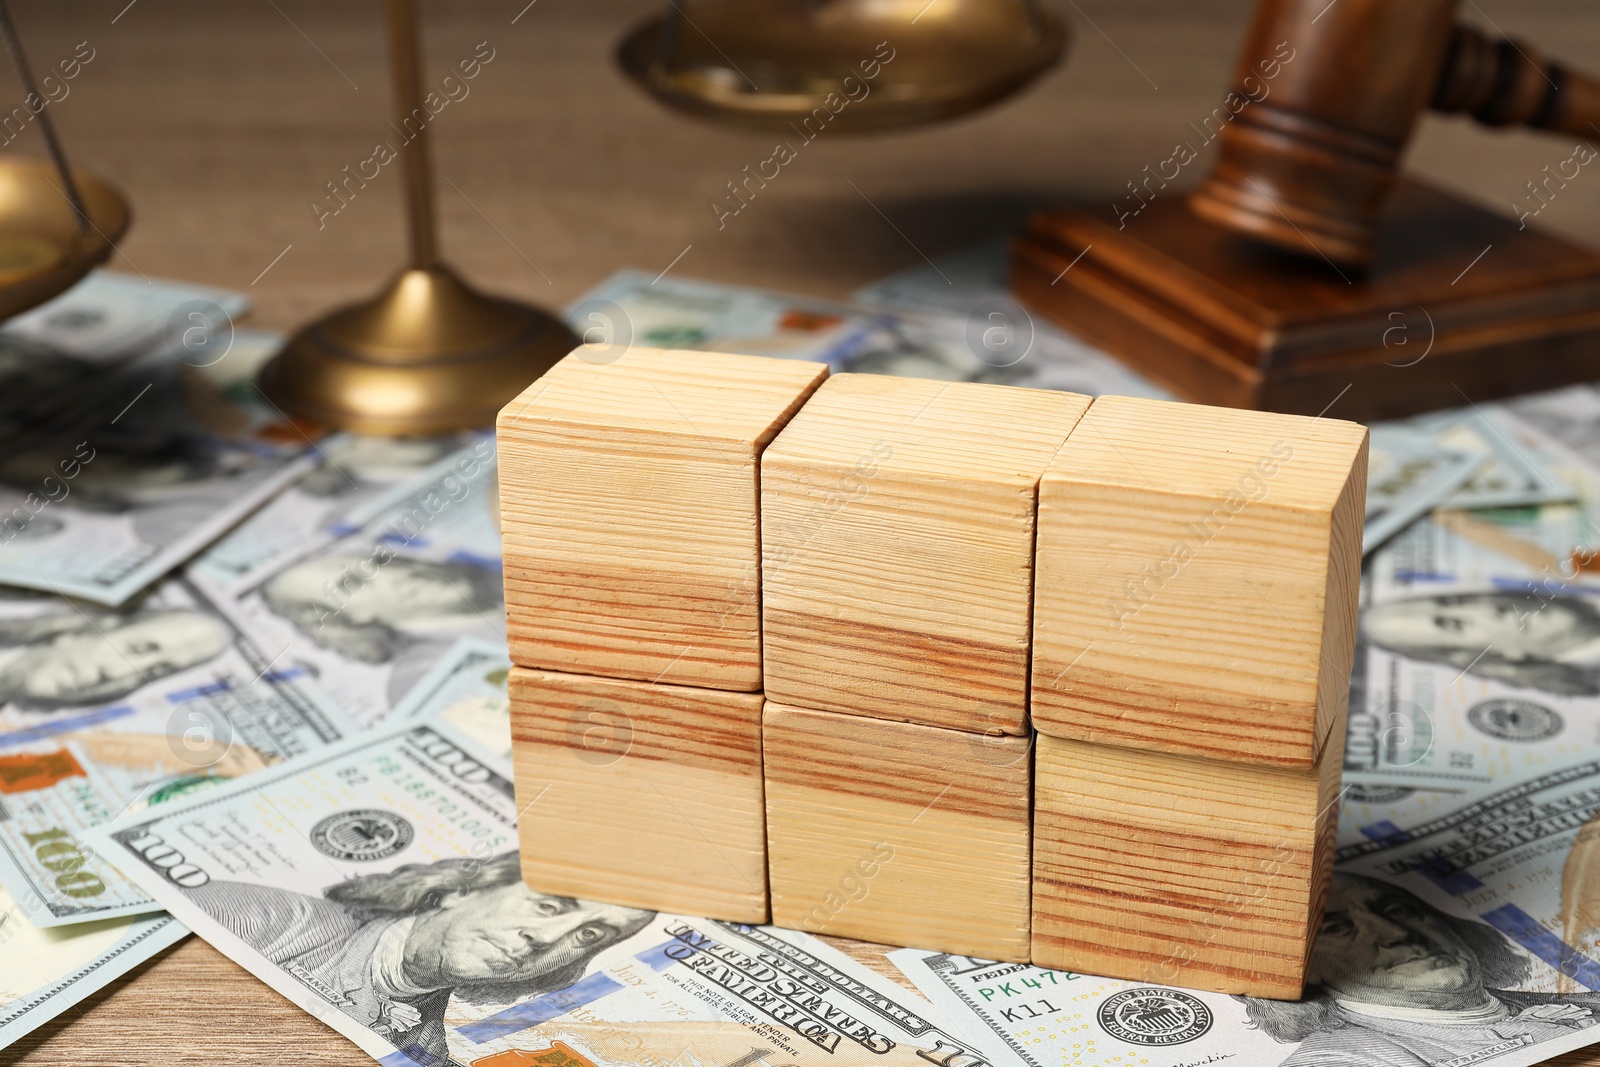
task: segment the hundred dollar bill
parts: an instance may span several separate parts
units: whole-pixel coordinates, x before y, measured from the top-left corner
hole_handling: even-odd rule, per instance
[[[1393,424],[1378,424],[1371,428],[1363,549],[1367,554],[1455,493],[1484,461],[1484,456],[1446,449],[1416,429]]]
[[[126,804],[114,788],[99,775],[81,749],[68,745],[0,755],[0,883],[13,898],[28,903],[44,926],[146,913],[156,910],[148,895],[86,854],[78,842],[85,828],[107,822],[121,814]]]
[[[1497,423],[1516,446],[1546,466],[1574,495],[1570,508],[1557,505],[1536,508],[1536,514],[1543,515],[1546,511],[1569,514],[1577,528],[1571,535],[1571,545],[1561,544],[1557,554],[1571,565],[1568,576],[1573,579],[1587,577],[1598,580],[1596,558],[1600,551],[1600,463],[1589,456],[1586,449],[1577,447],[1557,434],[1554,427],[1516,413],[1502,404],[1493,409]],[[1542,561],[1534,567],[1542,570]]]
[[[169,281],[152,281],[96,270],[67,292],[0,325],[0,437],[42,420],[81,399],[83,390],[97,383],[108,369],[166,341],[192,313],[206,315],[209,321],[240,314],[249,306],[241,294]]]
[[[0,1050],[53,1019],[188,935],[188,931],[171,917],[159,915],[130,919],[114,919],[61,929],[41,929],[32,924],[25,910],[0,890]]]
[[[1403,826],[1418,824],[1460,806],[1467,795],[1467,790],[1382,784],[1372,785],[1346,780],[1340,794],[1339,805],[1338,846],[1394,835]]]
[[[1024,1067],[1099,1067],[1103,1064],[1180,1067],[1227,1062],[1238,1067],[1447,1067],[1473,1065],[1524,1067],[1600,1041],[1600,994],[1561,992],[1555,971],[1490,924],[1432,905],[1392,880],[1335,873],[1329,921],[1317,943],[1307,995],[1298,1003],[1228,996],[1146,982],[1124,981],[913,950],[896,950],[889,957],[932,1003],[936,1012],[996,1065]]]
[[[921,313],[966,315],[981,304],[1009,294],[1009,238],[998,238],[981,242],[940,257],[932,263],[910,268],[868,284],[851,295],[861,305]]]
[[[229,594],[252,585],[293,560],[352,533],[389,505],[417,479],[442,476],[455,453],[483,439],[481,431],[429,437],[381,437],[347,433],[336,434],[314,444],[316,466],[192,560],[187,569],[210,589]],[[282,346],[282,335],[239,331],[232,351],[214,363],[193,370],[191,377],[221,402],[253,394],[255,377],[262,364]]]
[[[1492,674],[1488,661],[1499,654],[1488,636],[1469,654],[1478,657],[1476,664],[1458,652],[1455,662],[1426,662],[1372,644],[1357,651],[1366,660],[1363,698],[1350,706],[1344,770],[1345,783],[1477,790],[1487,785],[1505,785],[1600,748],[1600,697],[1542,690],[1509,682],[1530,667],[1524,660],[1494,664]],[[1449,602],[1458,598],[1428,597],[1419,602],[1402,600],[1367,610],[1362,625],[1368,631],[1398,644],[1420,626],[1436,627],[1434,620],[1460,616],[1464,627],[1475,624],[1474,616],[1492,611],[1495,603]],[[1419,622],[1413,614],[1431,609],[1430,619]]]
[[[1595,587],[1600,583],[1600,572],[1578,570],[1573,563],[1573,548],[1580,531],[1580,513],[1572,506],[1560,504],[1488,511],[1441,511],[1410,525],[1369,557],[1366,572],[1369,600],[1373,604],[1427,595],[1495,589],[1557,589],[1569,585]]]
[[[657,279],[645,272],[622,271],[605,281],[566,310],[569,324],[584,340],[605,348],[639,344],[673,348],[703,348],[828,362],[834,370],[1051,388],[1095,395],[1112,393],[1168,399],[1171,394],[1103,354],[1036,320],[1015,302],[999,296],[974,308],[935,313],[876,308],[688,279]]]
[[[202,576],[208,587],[233,593],[257,583],[292,560],[358,531],[362,525],[394,503],[395,494],[442,463],[449,464],[454,453],[482,437],[467,434],[422,438],[388,438],[339,433],[319,443],[315,451],[318,466],[274,498],[188,564],[190,575]]]
[[[1457,508],[1513,507],[1571,501],[1576,497],[1573,489],[1562,482],[1539,458],[1539,453],[1519,446],[1487,408],[1441,411],[1409,420],[1404,424],[1423,433],[1442,449],[1478,456],[1483,459],[1471,476],[1439,506]]]
[[[67,292],[7,320],[0,334],[25,338],[99,364],[143,350],[160,340],[182,343],[182,333],[201,324],[209,332],[248,310],[249,302],[242,293],[165,279],[152,280],[105,270],[94,270]]]
[[[511,665],[505,644],[488,642],[473,638],[461,638],[410,691],[390,714],[396,722],[439,718],[470,737],[482,747],[505,758],[510,758],[511,744],[507,681]]]
[[[493,440],[480,438],[398,492],[391,503],[357,531],[314,548],[308,555],[283,557],[274,570],[243,589],[233,582],[214,584],[215,573],[202,567],[189,575],[213,603],[254,639],[317,677],[317,685],[362,727],[386,718],[393,707],[463,635],[503,642],[503,596]]]
[[[1406,830],[1376,821],[1346,836],[1302,1000],[1290,1002],[1204,993],[1165,985],[1159,964],[1146,981],[1122,981],[913,950],[893,952],[890,957],[945,1017],[996,1063],[1044,1067],[1133,1063],[1157,1067],[1182,1067],[1226,1061],[1241,1067],[1523,1067],[1600,1041],[1600,966],[1594,962],[1600,928],[1600,865],[1592,860],[1600,801],[1600,765],[1590,762],[1550,773],[1476,801],[1456,795]],[[1349,807],[1341,815],[1341,830],[1353,829]]]
[[[554,1063],[614,1067],[653,1064],[705,1067],[750,1064],[988,1067],[989,1060],[931,1019],[917,998],[803,934],[650,912],[534,893],[519,878],[515,803],[508,766],[442,724],[393,728],[100,831],[94,846],[127,869],[179,919],[227,955],[386,1065]]]
[[[1600,762],[1591,757],[1557,765],[1473,799],[1435,818],[1338,850],[1339,870],[1354,878],[1398,882],[1440,912],[1468,916],[1498,932],[1519,951],[1502,963],[1479,957],[1485,980],[1515,980],[1541,991],[1571,995],[1565,1001],[1575,1007],[1600,1008],[1600,851]],[[1585,1029],[1600,1020],[1599,1012],[1582,1020]],[[1588,1043],[1568,1040],[1565,1047]]]
[[[1066,384],[1046,386],[1095,395],[1114,394],[1177,400],[1172,393],[1100,350],[1025,310],[1015,299],[1009,285],[1009,238],[986,241],[872,283],[851,295],[862,306],[904,314],[910,319],[923,318],[960,322],[966,349],[985,363],[997,363],[994,327],[1013,324],[1036,340],[1039,369],[1053,363],[1083,384],[1084,388]],[[1012,384],[1033,385],[1034,381],[1022,380]]]
[[[1493,589],[1556,589],[1567,586],[1596,588],[1600,581],[1600,468],[1533,425],[1502,411],[1496,413],[1496,422],[1520,451],[1547,467],[1577,498],[1572,504],[1550,504],[1471,511],[1441,510],[1405,530],[1372,556],[1368,570],[1372,601],[1378,602],[1431,593]]]
[[[62,925],[156,910],[146,896],[118,873],[79,852],[84,831],[124,812],[171,799],[343,740],[356,728],[317,692],[305,671],[235,629],[181,580],[163,584],[128,609],[112,612],[51,597],[13,595],[0,603],[0,881],[40,925]]]
[[[1572,509],[1564,504],[1471,513],[1443,511],[1409,529],[1372,557],[1368,570],[1369,595],[1358,624],[1367,649],[1359,652],[1353,687],[1346,771],[1349,780],[1371,783],[1454,785],[1471,790],[1486,784],[1504,785],[1591,749],[1600,739],[1600,616],[1595,597],[1595,574],[1576,565],[1570,550],[1575,532]]]
[[[182,360],[164,354],[127,365],[73,412],[7,444],[0,454],[0,581],[86,599],[116,607],[178,565],[310,468],[304,435],[266,404],[220,405],[194,395]]]
[[[1529,424],[1536,425],[1596,467],[1600,467],[1600,390],[1586,383],[1542,393],[1530,394],[1503,401],[1501,406]]]

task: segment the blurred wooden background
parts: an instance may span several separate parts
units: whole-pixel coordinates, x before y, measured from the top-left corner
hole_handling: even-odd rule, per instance
[[[772,138],[720,130],[669,114],[633,89],[611,62],[621,32],[662,4],[636,0],[422,0],[430,85],[487,41],[495,57],[433,124],[445,255],[481,286],[559,307],[622,266],[660,271],[681,254],[673,274],[838,296],[878,277],[1015,227],[1031,208],[1068,199],[1110,207],[1144,166],[1164,158],[1220,100],[1251,5],[1243,0],[1050,0],[1072,20],[1076,40],[1065,66],[1015,101],[949,125],[867,139],[824,134],[721,231],[710,205],[742,168],[771,154]],[[398,175],[388,168],[322,229],[309,205],[391,133],[385,42],[378,0],[78,0],[13,0],[14,18],[40,73],[87,41],[95,55],[52,110],[73,161],[120,184],[134,204],[134,224],[112,268],[245,290],[256,304],[251,324],[285,330],[339,302],[367,295],[402,262]],[[365,1056],[194,938],[1,1055],[0,1061],[33,1064],[369,1064]],[[1409,157],[1412,169],[1508,215],[1543,169],[1571,155],[1571,143],[1528,133],[1490,133],[1459,119],[1426,118]],[[1464,18],[1526,39],[1575,64],[1600,69],[1600,13],[1590,0],[1465,0]],[[1536,224],[1600,246],[1600,172],[1584,172],[1541,213]],[[31,129],[3,150],[42,152]],[[1211,162],[1203,155],[1184,175],[1195,181]],[[1579,1053],[1560,1062],[1600,1065]]]

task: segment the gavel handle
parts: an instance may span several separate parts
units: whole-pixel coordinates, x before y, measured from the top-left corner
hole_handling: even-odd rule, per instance
[[[1456,25],[1430,106],[1441,112],[1468,112],[1479,122],[1492,126],[1518,125],[1600,139],[1600,80],[1553,62],[1521,42],[1505,38],[1491,39],[1472,27]]]

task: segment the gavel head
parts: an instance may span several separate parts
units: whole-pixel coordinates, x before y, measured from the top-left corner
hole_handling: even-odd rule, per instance
[[[1190,198],[1191,208],[1204,218],[1281,247],[1357,268],[1371,261],[1375,244],[1375,217],[1395,177],[1405,144],[1439,84],[1453,34],[1455,0],[1260,0],[1224,108],[1233,117],[1220,131],[1220,157],[1213,173]]]
[[[1218,166],[1189,202],[1202,217],[1288,249],[1349,266],[1364,267],[1374,255],[1376,215],[1395,175],[1403,149],[1423,108],[1466,113],[1489,126],[1525,125],[1587,138],[1600,129],[1600,81],[1544,59],[1531,47],[1453,23],[1455,0],[1260,0],[1220,122],[1221,151]]]

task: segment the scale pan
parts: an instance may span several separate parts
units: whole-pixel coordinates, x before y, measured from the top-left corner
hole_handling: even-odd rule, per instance
[[[0,157],[0,319],[12,317],[65,291],[109,257],[115,243],[125,231],[130,221],[129,206],[117,190],[96,178],[74,169],[72,175],[92,225],[81,231],[56,169],[51,160],[14,156]]]
[[[882,131],[949,119],[985,107],[1018,91],[1060,60],[1069,40],[1063,20],[1029,0],[674,0],[668,12],[639,26],[619,45],[618,62],[630,77],[668,106],[720,124],[756,131],[813,135],[822,128],[850,132]]]

